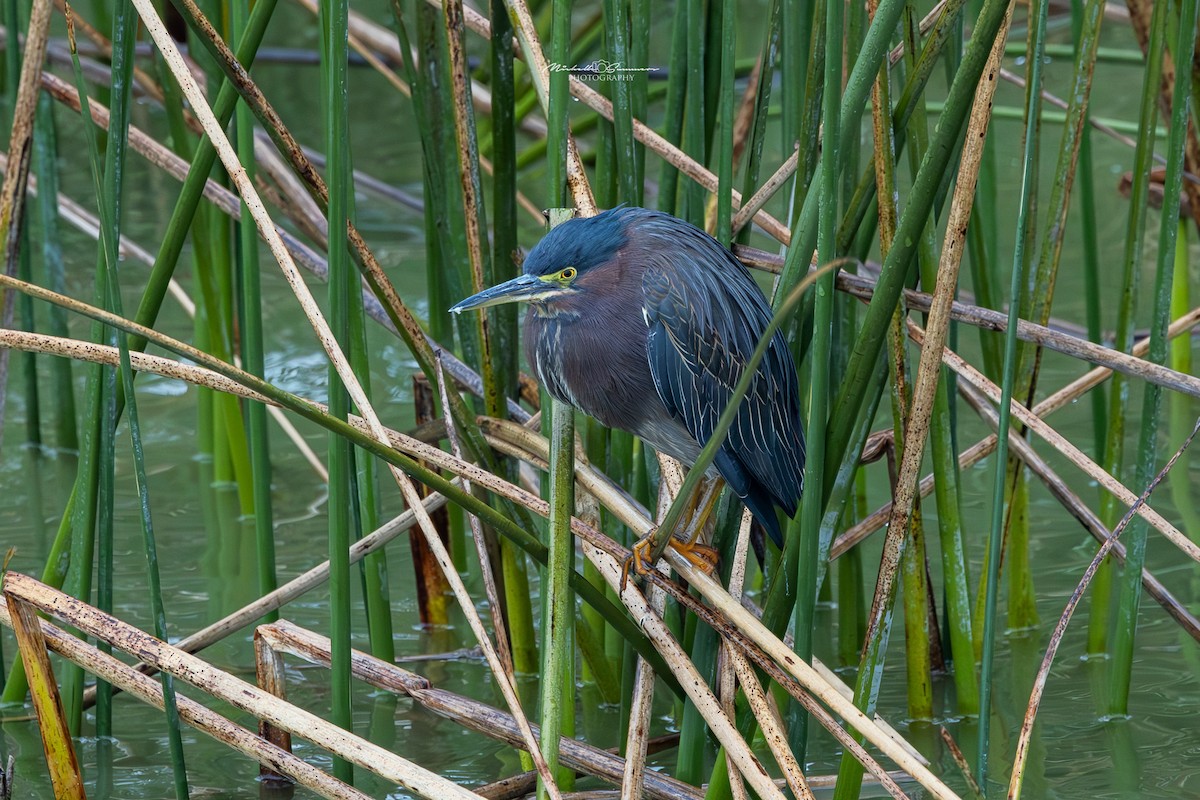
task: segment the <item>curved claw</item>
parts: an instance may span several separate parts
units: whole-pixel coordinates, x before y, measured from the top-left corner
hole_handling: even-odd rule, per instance
[[[655,562],[653,555],[653,531],[633,544],[629,558],[628,556],[623,563],[619,589],[623,593],[631,569],[638,575],[643,576],[649,573]],[[709,576],[714,575],[720,553],[714,548],[695,542],[687,542],[672,538],[668,545],[673,547],[692,564]]]
[[[652,551],[654,531],[633,544],[630,556],[625,559],[622,565],[622,571],[618,591],[623,592],[626,585],[631,567],[636,574],[644,577],[653,566]]]
[[[677,551],[692,564],[702,571],[707,575],[711,576],[715,573],[719,557],[719,551],[712,547],[695,542],[690,543],[677,541],[671,543]]]

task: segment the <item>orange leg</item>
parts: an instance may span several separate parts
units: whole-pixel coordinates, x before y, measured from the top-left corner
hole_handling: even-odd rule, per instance
[[[701,490],[689,500],[688,521],[680,538],[672,537],[669,544],[698,568],[711,575],[715,569],[718,558],[717,550],[699,542],[700,537],[720,495],[723,481],[717,479],[705,481]],[[631,568],[637,575],[646,575],[653,566],[653,540],[656,530],[652,531],[633,545],[630,556],[623,564],[621,582],[622,589]]]
[[[719,554],[713,547],[700,543],[700,538],[720,496],[723,481],[719,479],[706,480],[695,509],[680,538],[672,538],[671,545],[691,563],[710,576],[715,570]]]

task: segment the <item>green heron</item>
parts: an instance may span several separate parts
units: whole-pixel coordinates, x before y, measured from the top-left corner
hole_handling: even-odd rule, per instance
[[[543,386],[554,397],[612,427],[627,431],[690,467],[709,438],[771,317],[771,307],[744,265],[706,232],[670,215],[641,208],[620,207],[589,218],[572,219],[553,228],[527,255],[521,276],[467,298],[450,309],[454,313],[520,300],[530,304],[524,328],[524,354]],[[713,465],[777,545],[784,544],[776,507],[794,517],[802,490],[805,452],[796,369],[783,335],[776,333]]]

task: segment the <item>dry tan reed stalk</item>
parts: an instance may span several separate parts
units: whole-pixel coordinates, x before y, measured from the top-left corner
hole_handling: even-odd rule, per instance
[[[266,742],[255,733],[181,694],[176,698],[180,719],[197,730],[287,776],[321,796],[335,800],[369,800],[369,796],[345,784],[290,753]],[[48,648],[116,687],[161,710],[163,706],[161,684],[153,679],[43,619],[39,623]],[[0,603],[0,624],[12,626],[12,620],[6,607]]]
[[[778,664],[783,670],[892,760],[936,798],[953,798],[958,797],[923,764],[897,743],[870,718],[848,701],[811,666],[800,659],[739,603],[729,596],[719,584],[672,550],[668,550],[667,556],[673,568],[716,610],[723,614],[732,626]]]
[[[1041,418],[1070,404],[1109,377],[1114,370],[1098,366],[1064,387],[1033,407],[1032,412]],[[860,522],[840,535],[833,544],[830,557],[837,558],[883,525],[890,512],[890,502],[873,512]],[[995,451],[997,437],[993,434],[963,451],[959,458],[959,468],[965,470]],[[1200,323],[1200,307],[1196,307],[1172,322],[1166,335],[1171,339],[1189,332]],[[933,491],[933,475],[925,475],[920,484],[921,497],[925,497]],[[1133,349],[1133,356],[1145,355],[1149,348],[1149,339],[1136,343]]]
[[[797,800],[815,800],[802,769],[790,747],[785,727],[776,708],[762,686],[744,654],[722,638],[721,650],[731,674],[740,684],[765,740],[783,774],[787,786]],[[740,525],[729,585],[730,596],[741,601],[753,519],[749,510],[744,508]]]
[[[655,614],[638,588],[630,581],[621,586],[622,565],[610,555],[590,543],[585,542],[583,548],[585,556],[595,565],[610,588],[617,593],[637,622],[663,656],[671,670],[717,739],[732,757],[737,768],[760,797],[782,800],[783,795],[772,781],[731,720],[724,714],[719,701],[661,618]]]
[[[328,480],[327,470],[307,442],[279,407],[267,405],[268,412],[323,482]],[[98,241],[100,235],[99,222],[96,217],[64,194],[58,193],[58,213],[77,229]],[[153,268],[155,257],[125,235],[121,235],[118,244],[120,256]],[[195,304],[175,279],[171,278],[168,283],[168,289],[190,319],[195,316]],[[36,196],[37,185],[34,176],[28,176],[30,194]],[[0,154],[0,172],[7,171],[7,156]]]
[[[581,462],[576,466],[576,477],[581,487],[594,496],[619,519],[640,536],[647,532],[652,524],[648,512],[602,474],[589,464]],[[492,445],[530,463],[544,465],[548,452],[548,444],[544,438],[532,431],[505,420],[481,419],[481,426]],[[875,724],[885,736],[908,753],[909,757],[923,764],[929,763],[918,752],[883,721],[876,718]],[[823,682],[847,699],[852,696],[852,691],[835,675],[825,669],[821,674]],[[629,553],[622,548],[613,548],[612,554],[623,557]],[[786,646],[779,643],[784,652],[790,652]],[[682,602],[686,602],[680,595],[673,595]],[[577,535],[586,536],[578,528]],[[534,511],[544,516],[545,511]]]
[[[495,579],[495,573],[479,518],[473,514],[467,514],[482,576],[496,640],[497,652],[510,680],[515,680],[515,670],[504,613],[504,607],[501,602]],[[452,452],[458,458],[463,459],[461,442],[449,408],[443,405],[443,417]],[[441,397],[445,400],[448,396],[444,370],[438,360],[437,383]],[[463,491],[472,492],[472,487],[469,481],[463,481]]]
[[[4,243],[8,269],[16,270],[15,258],[24,210],[24,198],[33,146],[34,119],[38,100],[38,81],[45,55],[48,38],[51,9],[50,0],[33,0],[18,85],[16,103],[9,135],[8,158],[15,163],[15,168],[6,172],[0,190],[0,240]],[[12,300],[6,299],[6,311]]]
[[[179,181],[183,181],[187,177],[188,163],[135,126],[129,125],[129,144],[152,164],[158,167]],[[42,72],[42,87],[54,98],[78,113],[80,109],[79,97],[74,87],[51,73]],[[279,235],[295,258],[311,271],[320,274],[324,272],[324,260],[310,248],[282,229],[276,229]],[[204,197],[224,213],[233,217],[240,216],[240,202],[237,196],[209,179],[204,187]],[[109,110],[94,99],[89,98],[89,106],[93,120],[102,130],[107,130],[109,123]]]
[[[995,39],[971,110],[960,163],[960,178],[955,185],[929,315],[931,347],[922,348],[909,408],[894,436],[901,449],[898,469],[892,479],[893,499],[864,639],[867,643],[879,641],[886,652],[901,560],[906,541],[913,535],[914,502],[941,374],[941,348],[950,330],[950,311],[967,242],[967,233],[991,110],[991,103],[997,83],[995,77],[1002,57],[1011,17],[1011,5]],[[910,394],[905,386],[904,337],[901,320],[905,313],[898,307],[893,313],[888,336],[897,401],[903,406]],[[887,102],[878,78],[873,93],[877,150],[885,146],[892,132],[879,107]],[[886,233],[884,254],[895,231],[895,202],[880,203],[881,237]],[[895,190],[890,175],[884,177],[882,161],[876,161],[880,198]],[[891,218],[885,226],[885,215]]]
[[[408,445],[405,449],[419,456],[434,461],[439,465],[470,476],[490,489],[525,505],[542,517],[549,513],[548,505],[538,497],[506,482],[472,465],[466,464],[436,448],[421,444],[395,433],[394,442]],[[583,483],[595,494],[604,494],[620,515],[623,510],[628,515],[632,514],[631,521],[643,530],[648,530],[649,521],[635,504],[628,502],[626,497],[621,491],[612,491],[607,479],[599,479],[590,466],[582,465],[588,478]],[[574,532],[590,544],[593,556],[601,552],[600,547],[607,548],[608,564],[619,573],[618,560],[626,557],[629,553],[614,543],[578,521],[573,521]],[[290,593],[295,588],[294,596],[302,592],[299,579],[280,589],[276,595],[265,598],[247,609],[241,614],[236,627],[240,627],[269,610],[278,606],[274,601],[284,593]],[[890,779],[859,747],[856,751],[872,772],[887,786]],[[820,707],[812,709],[836,734],[844,734],[828,716],[821,717]],[[312,585],[324,579],[323,571],[327,571],[327,564],[310,572],[310,576],[319,573],[308,585]],[[25,287],[32,293],[42,295],[54,294],[34,287]],[[144,334],[156,339],[169,339],[146,329]],[[210,641],[218,637],[214,625],[205,630],[215,632],[206,637]],[[858,747],[847,737],[843,743],[852,749]],[[246,396],[244,387],[237,386],[235,391]],[[105,313],[92,308],[94,315],[103,317]],[[366,428],[363,420],[353,420],[357,425]],[[189,637],[189,644],[199,641],[199,637]],[[787,681],[781,672],[776,679]],[[150,364],[153,357],[147,357],[144,363]],[[176,343],[181,348],[187,350],[186,344]],[[408,526],[413,523],[409,512]]]
[[[134,6],[205,130],[250,213],[276,259],[328,357],[355,405],[368,423],[371,435],[386,444],[389,437],[298,270],[239,160],[201,91],[183,61],[178,49],[149,0],[133,0]],[[392,464],[388,466],[409,507],[415,511],[419,526],[444,573],[483,651],[502,694],[530,743],[537,742],[522,709],[515,686],[506,673],[461,579],[422,504],[420,496],[409,477]],[[550,784],[554,782],[541,754],[534,754],[535,764]],[[557,797],[557,791],[551,790],[551,797]]]
[[[633,122],[634,137],[712,194],[720,190],[716,175],[677,148],[643,122],[635,118]],[[610,122],[613,118],[613,106],[609,100],[574,76],[569,76],[570,93]],[[527,28],[515,25],[521,44],[520,53],[530,67],[531,74],[545,76],[548,71],[539,46],[535,55],[526,51],[525,37],[531,31],[536,42],[536,34],[530,20]],[[759,209],[753,220],[775,239],[784,244],[790,242],[790,232],[787,226],[766,212]],[[485,39],[490,37],[490,22],[479,13],[468,8],[463,15],[467,26]],[[739,206],[742,198],[739,192],[731,190],[734,206]],[[535,85],[546,108],[542,93],[544,86],[535,79]],[[432,5],[438,5],[437,0],[428,0]]]
[[[1028,409],[1015,400],[1011,404],[1012,415],[1037,434],[1085,473],[1127,506],[1136,507],[1138,514],[1192,560],[1200,562],[1200,547],[1147,504],[1137,502],[1137,496],[1064,437]],[[966,381],[982,391],[994,403],[999,403],[1001,395],[1000,389],[985,376],[948,348],[943,348],[943,359],[949,367]],[[923,343],[923,332],[911,319],[908,324],[911,337],[919,344]]]
[[[638,800],[642,797],[645,778],[647,773],[646,766],[650,726],[652,722],[652,704],[655,684],[657,677],[653,668],[645,659],[639,656],[636,664],[633,690],[630,702],[630,716],[625,749],[626,760],[621,782],[621,800]],[[649,592],[649,601],[655,613],[661,616],[664,610],[666,595],[659,587],[653,586]]]
[[[290,732],[431,800],[454,798],[469,800],[478,796],[454,783],[379,746],[358,737],[307,711],[281,701],[266,691],[224,672],[117,619],[25,575],[9,572],[4,577],[4,595],[16,598],[124,652],[138,655],[157,667],[243,711]]]
[[[957,743],[944,726],[939,726],[939,735],[949,752],[953,760],[974,796],[980,800],[985,800],[985,796],[981,790],[973,774],[968,761]]]
[[[408,696],[432,711],[489,737],[518,747],[522,746],[512,717],[485,703],[434,687],[428,679],[357,650],[352,653],[353,670],[356,677],[376,688]],[[330,643],[328,637],[303,629],[285,619],[257,628],[256,637],[266,640],[274,651],[291,654],[311,663],[328,668],[330,664]],[[612,783],[619,782],[624,760],[614,754],[564,736],[560,738],[564,766]],[[698,788],[652,771],[647,776],[646,796],[663,800],[700,797]]]
[[[991,115],[992,100],[997,84],[996,76],[1003,56],[1013,10],[1010,5],[991,50],[970,114],[958,174],[952,199],[926,327],[926,338],[931,346],[922,348],[904,430],[903,447],[895,486],[889,531],[899,534],[907,530],[919,481],[922,458],[929,433],[941,372],[941,349],[947,339],[950,328],[950,313],[956,291],[960,267],[967,243],[967,233]]]
[[[1200,417],[1190,434],[1123,516],[1108,539],[1103,543],[1088,566],[1071,596],[1055,627],[1042,662],[1037,672],[1021,727],[1013,760],[1008,795],[1009,800],[1019,800],[1023,782],[1025,763],[1027,759],[1035,720],[1054,659],[1073,614],[1087,587],[1120,535],[1132,519],[1139,506],[1144,504],[1157,485],[1164,479],[1200,431]]]
[[[790,690],[843,745],[850,749],[895,797],[904,795],[887,774],[833,719],[824,709],[803,692],[802,686],[824,701],[826,696],[837,695],[828,706],[846,718],[875,745],[939,797],[955,797],[933,777],[911,746],[866,717],[841,695],[840,690],[813,671],[807,664],[797,667],[795,654],[768,631],[718,584],[706,576],[702,587],[692,582],[696,569],[681,570],[679,561],[687,561],[668,548],[672,566],[701,592],[713,607],[702,606],[672,583],[660,584],[678,601],[737,641],[774,678]],[[596,497],[639,536],[649,532],[652,524],[646,512],[587,464],[579,464],[576,471],[581,486]],[[535,457],[544,460],[548,446],[545,441],[515,430],[513,423],[491,419],[484,429],[492,434],[503,432],[509,439],[518,439],[530,447]],[[576,525],[576,531],[593,550],[608,541],[600,542]],[[616,546],[608,552],[624,560],[629,552]],[[735,620],[726,609],[737,608]],[[547,511],[532,509],[544,517]],[[642,619],[640,607],[634,618]],[[796,675],[792,670],[800,670],[803,676]]]
[[[1009,437],[1010,448],[1046,486],[1049,491],[1080,524],[1102,545],[1113,535],[1099,517],[1036,452],[1027,440],[1016,431],[1011,431]],[[1200,643],[1200,622],[1150,571],[1143,567],[1141,581],[1146,591],[1181,628],[1196,641]],[[970,384],[961,381],[958,388],[968,402],[993,429],[999,428],[998,413],[988,398]],[[1126,556],[1123,543],[1118,542],[1112,545],[1112,553],[1122,564]]]
[[[734,650],[725,640],[718,640],[717,667],[718,693],[727,715],[735,719],[737,687],[737,675],[734,665]],[[748,509],[743,508],[728,582],[728,590],[733,597],[740,600],[744,586],[746,559],[749,547],[750,517]],[[725,754],[733,800],[748,800],[744,783],[734,770],[730,757]],[[752,690],[746,686],[744,692],[765,738],[767,729],[760,718],[764,711],[767,718],[771,718],[769,705],[760,705],[752,699]],[[784,747],[784,752],[788,753],[791,763],[796,763],[788,748]],[[772,752],[778,763],[780,755],[773,746]],[[790,775],[787,767],[780,763],[786,775]],[[660,512],[658,519],[662,520],[665,514]],[[803,791],[808,791],[805,783]]]
[[[1018,320],[1017,338],[1097,365],[1104,366],[1190,396],[1200,397],[1200,379],[1142,359],[1137,355],[1147,353],[1148,347],[1135,348],[1134,354],[1127,354],[1092,342],[1086,339],[1025,320]],[[999,312],[955,300],[951,305],[951,318],[955,321],[1002,333],[1007,330],[1007,316]],[[839,271],[834,282],[837,289],[865,300],[873,297],[876,281],[870,277]],[[734,245],[735,254],[748,266],[779,272],[783,262],[782,257],[752,248]],[[932,302],[932,295],[906,288],[902,295],[908,310],[928,312]]]
[[[733,217],[731,227],[732,235],[736,236],[741,230],[792,177],[796,172],[798,165],[799,150],[795,149],[792,153],[737,211]]]
[[[83,781],[49,656],[47,646],[36,611],[30,604],[6,595],[5,599],[10,622],[16,638],[34,706],[44,753],[56,800],[85,800]]]
[[[350,32],[348,36],[348,43],[367,63],[373,69],[398,91],[406,97],[411,97],[411,88],[376,55],[376,51],[365,42],[357,32],[364,28],[365,19],[359,14],[351,9],[349,17]],[[491,114],[491,97],[486,87],[477,81],[472,80],[470,94],[473,105],[482,113]],[[544,222],[543,214],[521,190],[516,190],[516,202],[534,219],[540,223]],[[480,166],[488,175],[494,175],[494,168],[490,160],[481,155],[477,155]],[[315,15],[319,12],[318,4],[313,0],[293,0]],[[545,137],[545,126],[533,129],[532,133]],[[394,54],[395,60],[399,61],[400,55],[397,44]],[[391,34],[392,44],[395,45],[395,35]],[[527,129],[526,125],[521,125],[522,129]],[[381,49],[380,52],[393,52]],[[379,39],[372,39],[373,43]]]

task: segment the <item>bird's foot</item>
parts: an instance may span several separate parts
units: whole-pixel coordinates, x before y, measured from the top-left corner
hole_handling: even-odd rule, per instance
[[[653,539],[656,528],[633,544],[630,555],[623,561],[619,588],[619,592],[623,592],[631,570],[639,576],[645,576],[653,566]]]
[[[635,542],[631,549],[631,554],[623,562],[619,588],[623,592],[631,569],[636,575],[645,576],[653,569],[654,562],[653,554],[655,530],[649,534]],[[716,549],[693,540],[688,541],[672,538],[669,544],[691,563],[710,577],[715,571],[719,558],[719,553]]]
[[[675,539],[671,544],[684,558],[707,575],[711,576],[715,573],[719,558],[719,551],[710,546],[702,544],[697,540],[689,542],[682,541]]]

